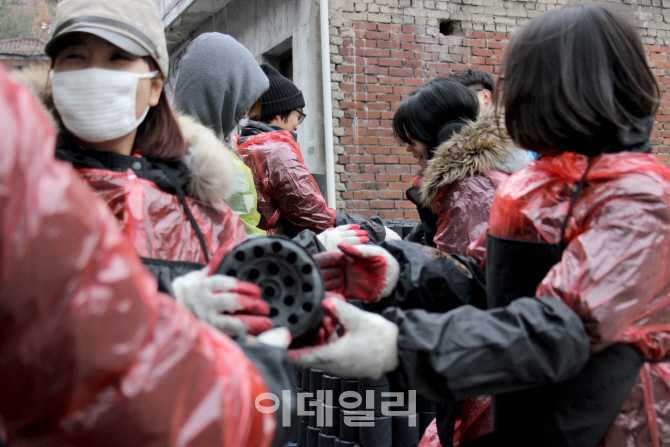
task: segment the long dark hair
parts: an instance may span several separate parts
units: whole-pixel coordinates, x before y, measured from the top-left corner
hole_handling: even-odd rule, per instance
[[[464,123],[468,120],[477,120],[478,100],[476,94],[466,87],[445,78],[436,78],[413,92],[401,103],[393,118],[393,129],[394,135],[400,142],[411,144],[413,139],[425,144],[432,157],[432,152],[441,141],[440,130],[454,122]]]
[[[606,145],[623,145],[626,135],[640,129],[641,119],[655,115],[659,102],[659,88],[647,63],[644,49],[635,27],[625,18],[602,6],[590,4],[566,6],[533,19],[514,36],[506,52],[500,79],[505,115],[505,124],[512,139],[520,146],[541,153],[573,151],[591,156],[598,155]]]

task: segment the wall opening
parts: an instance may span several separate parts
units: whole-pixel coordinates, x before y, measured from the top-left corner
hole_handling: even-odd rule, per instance
[[[263,54],[263,60],[274,68],[287,78],[293,81],[293,61],[292,38],[288,38],[268,51]]]
[[[440,33],[447,36],[456,34],[461,28],[460,21],[456,20],[442,20],[439,25],[439,29]]]

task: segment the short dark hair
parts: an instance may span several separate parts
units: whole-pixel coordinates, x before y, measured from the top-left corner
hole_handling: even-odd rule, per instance
[[[286,123],[288,120],[293,110],[290,110],[290,111],[282,113],[272,116],[264,116],[261,114],[262,117],[260,121],[266,123],[266,124],[270,122],[278,116],[282,121]]]
[[[636,29],[627,19],[600,5],[570,5],[544,14],[532,20],[513,37],[505,56],[500,79],[505,113],[505,124],[512,139],[520,146],[540,153],[555,153],[569,150],[591,156],[598,155],[607,144],[621,146],[628,131],[639,129],[640,120],[654,115],[659,105],[659,88],[647,63],[644,49]]]
[[[475,70],[470,68],[466,68],[458,71],[450,75],[448,79],[452,80],[466,87],[470,87],[474,85],[481,85],[493,94],[495,93],[495,82],[491,73],[481,70]]]
[[[445,78],[436,78],[413,92],[401,103],[393,118],[393,131],[396,138],[401,142],[411,145],[412,139],[422,142],[432,152],[440,142],[439,136],[440,130],[443,126],[451,122],[458,121],[476,120],[478,111],[478,100],[476,94],[462,85]]]

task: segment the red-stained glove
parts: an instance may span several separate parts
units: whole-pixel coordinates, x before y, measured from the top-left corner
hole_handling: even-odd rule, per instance
[[[208,267],[201,270],[194,271],[173,280],[172,285],[176,300],[185,306],[199,319],[216,327],[229,335],[249,334],[256,335],[274,327],[272,321],[266,316],[270,314],[270,309],[266,302],[261,299],[261,291],[256,285],[240,281],[232,277],[221,275],[207,276]]]
[[[337,247],[342,251],[321,253],[312,256],[323,273],[326,290],[342,294],[347,300],[358,300],[368,302],[375,302],[391,294],[397,284],[400,268],[396,259],[384,248],[374,245],[353,245],[342,243]]]
[[[323,244],[327,251],[337,251],[339,243],[356,244],[366,244],[369,240],[369,236],[367,231],[361,229],[360,225],[354,224],[350,224],[332,228],[330,228],[317,235],[318,240]]]
[[[377,378],[388,372],[392,371],[398,366],[397,339],[399,330],[396,324],[379,315],[362,310],[349,303],[333,298],[327,298],[322,301],[323,310],[337,323],[341,323],[345,330],[344,335],[332,342],[319,346],[288,351],[289,356],[298,366],[305,367],[317,368],[340,377],[364,377]]]
[[[315,345],[322,345],[335,340],[337,337],[337,333],[338,323],[329,316],[327,314],[322,320],[321,326],[318,328],[316,337],[315,338]],[[324,299],[327,298],[336,299],[342,301],[346,301],[344,297],[337,293],[330,292],[326,292],[326,295]]]

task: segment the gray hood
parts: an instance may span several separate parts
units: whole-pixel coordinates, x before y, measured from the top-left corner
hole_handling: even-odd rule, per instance
[[[224,34],[211,32],[200,35],[191,43],[179,66],[179,71],[175,91],[176,102],[180,111],[193,117],[203,125],[211,129],[221,138],[227,136],[253,104],[269,87],[269,81],[250,52],[232,37]]]

